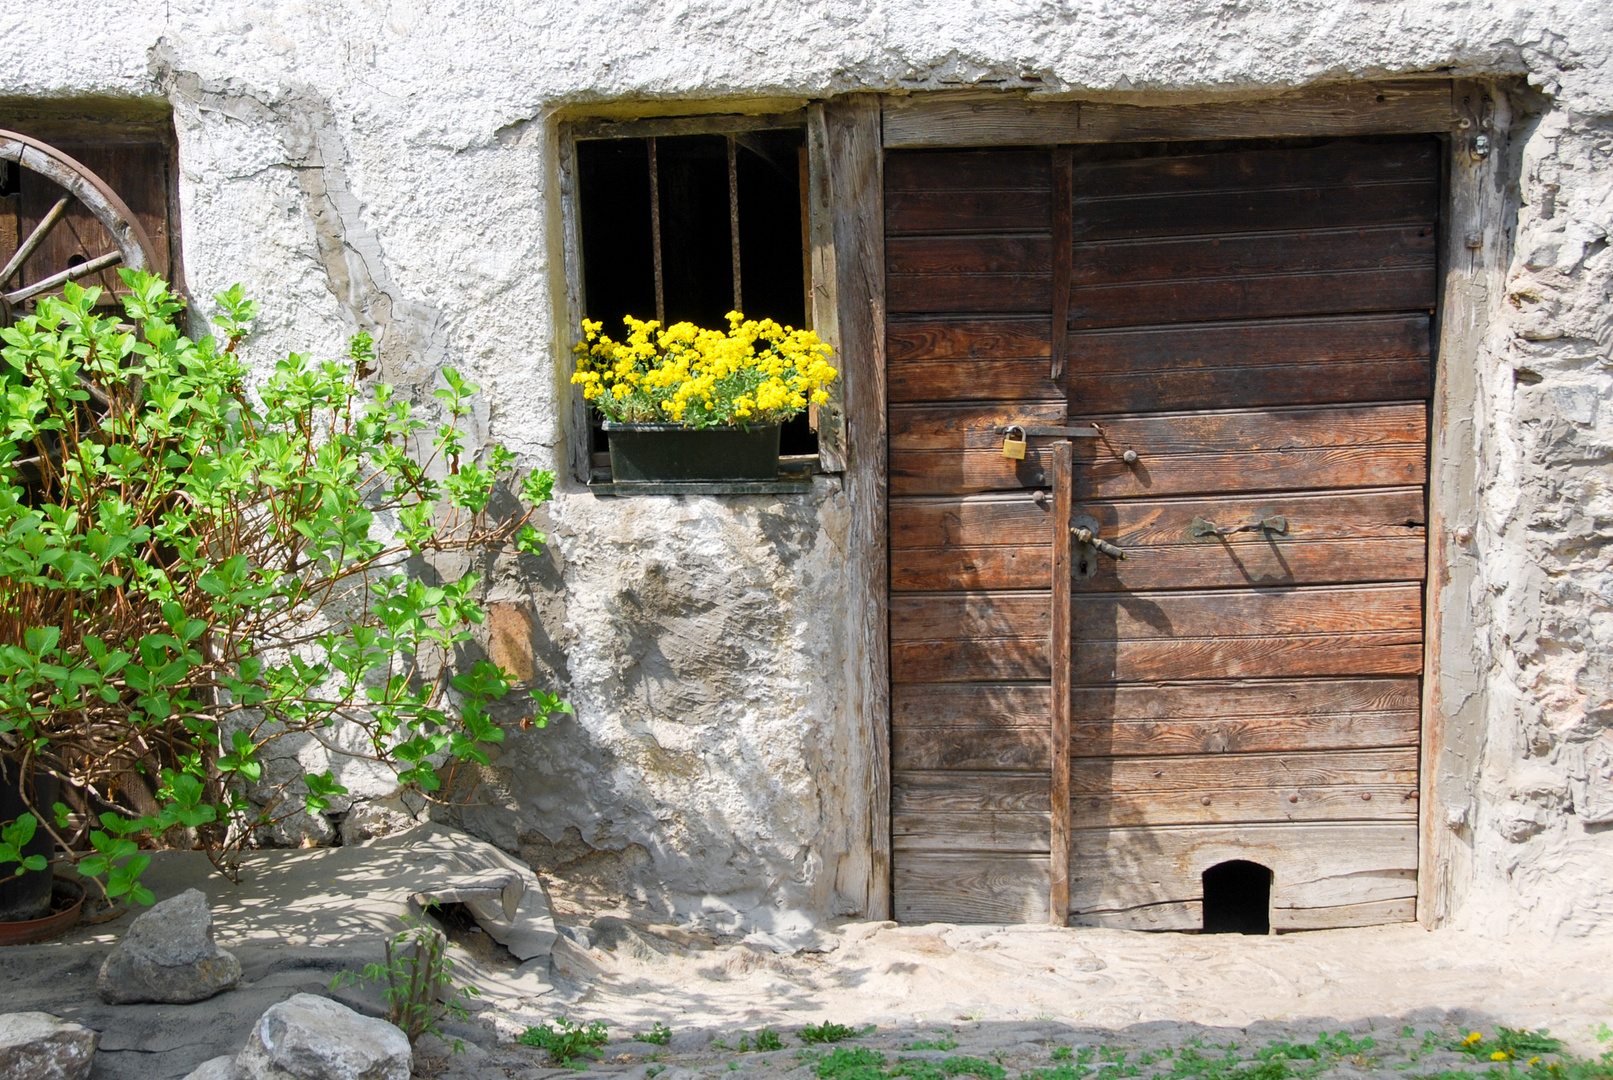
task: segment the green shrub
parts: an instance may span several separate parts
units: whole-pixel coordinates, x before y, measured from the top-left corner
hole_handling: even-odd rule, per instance
[[[448,367],[435,393],[440,419],[430,425],[387,385],[373,382],[373,343],[361,333],[341,361],[291,354],[258,380],[237,353],[258,310],[238,286],[218,295],[220,336],[192,340],[180,332],[183,305],[156,276],[125,272],[124,322],[97,314],[98,290],[70,284],[0,334],[0,752],[24,775],[52,774],[63,782],[63,801],[18,817],[50,831],[58,846],[109,894],[150,904],[139,846],[154,839],[208,850],[224,868],[257,829],[301,811],[317,815],[347,791],[330,770],[271,778],[264,769],[272,743],[341,733],[345,752],[392,769],[399,783],[436,800],[461,765],[483,765],[505,733],[492,708],[514,690],[512,676],[491,662],[461,658],[483,616],[475,573],[453,577],[436,568],[510,549],[536,553],[545,539],[528,524],[532,509],[552,495],[552,473],[516,476],[514,455],[498,445],[477,454],[463,426],[477,388]],[[570,707],[539,690],[522,711],[529,726]],[[0,847],[0,875],[18,859]]]
[[[597,1058],[601,1056],[601,1048],[609,1042],[607,1026],[601,1021],[594,1021],[582,1026],[563,1017],[557,1017],[552,1024],[544,1024],[528,1027],[518,1040],[521,1045],[542,1048],[549,1054],[551,1060],[566,1067],[575,1067],[584,1056]]]

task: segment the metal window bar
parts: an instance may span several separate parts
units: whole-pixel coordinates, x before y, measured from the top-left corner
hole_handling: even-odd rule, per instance
[[[739,218],[739,206],[737,164],[737,141],[735,135],[729,135],[726,140],[731,250],[731,264],[733,295],[733,310],[743,312]]]
[[[660,324],[665,325],[665,304],[658,171],[657,140],[654,136],[647,138],[649,175],[654,287],[656,319]]]

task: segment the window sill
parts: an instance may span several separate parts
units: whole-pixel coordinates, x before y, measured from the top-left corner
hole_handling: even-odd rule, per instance
[[[817,456],[782,458],[777,478],[772,480],[693,481],[610,481],[608,470],[588,485],[588,490],[599,497],[645,495],[743,495],[809,493],[813,486],[813,476],[818,464]]]

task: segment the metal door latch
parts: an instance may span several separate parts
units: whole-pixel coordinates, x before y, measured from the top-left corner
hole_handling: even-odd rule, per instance
[[[1279,515],[1271,515],[1247,524],[1231,528],[1221,527],[1201,517],[1195,517],[1191,523],[1190,530],[1194,537],[1214,536],[1223,537],[1246,532],[1260,532],[1284,535],[1288,532],[1288,523],[1286,517]]]
[[[1090,579],[1096,575],[1098,566],[1097,556],[1101,554],[1117,560],[1123,560],[1127,557],[1124,550],[1098,536],[1099,521],[1088,515],[1079,515],[1071,521],[1070,532],[1076,544],[1072,553],[1073,573],[1081,578]]]

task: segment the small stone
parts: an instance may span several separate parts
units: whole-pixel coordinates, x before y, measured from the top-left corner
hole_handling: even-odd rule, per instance
[[[109,1004],[141,1002],[187,1003],[206,999],[236,985],[242,972],[238,958],[214,944],[211,918],[205,894],[191,888],[141,914],[102,964],[97,983],[98,996]]]
[[[50,1014],[41,1012],[0,1014],[0,1076],[8,1080],[84,1080],[89,1076],[100,1034],[79,1024],[64,1021]]]
[[[303,993],[269,1008],[255,1023],[247,1044],[235,1060],[239,1080],[410,1080],[413,1051],[403,1031],[383,1020],[366,1017],[328,998]]]
[[[239,1074],[233,1056],[225,1055],[207,1060],[183,1078],[185,1080],[238,1080]]]

